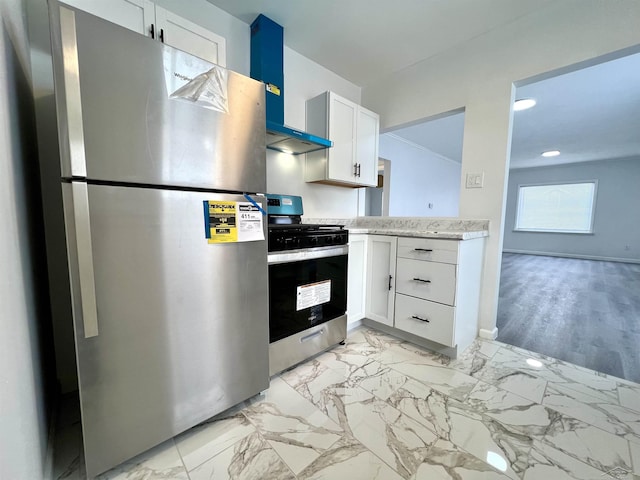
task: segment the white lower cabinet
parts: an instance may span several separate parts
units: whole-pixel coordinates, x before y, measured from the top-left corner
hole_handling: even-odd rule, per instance
[[[347,319],[348,324],[356,322],[363,319],[365,315],[365,284],[367,260],[367,235],[349,234],[349,241],[348,268],[347,291]]]
[[[396,285],[396,261],[397,237],[389,236],[367,235],[367,263],[365,313],[366,317],[389,326],[393,326]]]
[[[455,324],[455,309],[454,307],[405,295],[399,294],[396,297],[395,327],[399,329],[444,345],[452,347],[455,346],[454,330]]]
[[[459,353],[470,345],[477,336],[481,278],[484,248],[484,238],[468,240],[454,240],[368,235],[367,244],[367,284],[365,304],[365,318],[448,347],[456,347]]]
[[[398,278],[396,292],[440,303],[450,305],[454,305],[456,282],[456,265],[402,258],[397,258],[397,270]]]

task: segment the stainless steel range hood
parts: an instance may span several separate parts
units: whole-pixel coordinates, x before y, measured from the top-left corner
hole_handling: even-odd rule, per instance
[[[283,27],[261,14],[254,21],[251,26],[251,63],[250,76],[265,83],[266,91],[266,114],[267,148],[296,155],[332,147],[332,141],[284,125],[284,85],[283,62]]]
[[[282,125],[276,124],[267,120],[266,127],[267,138],[266,136],[267,148],[286,153],[290,153],[295,155],[328,148],[332,146],[332,141]]]

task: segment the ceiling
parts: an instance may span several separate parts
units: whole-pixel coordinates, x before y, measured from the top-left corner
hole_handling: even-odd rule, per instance
[[[399,2],[384,0],[207,0],[249,25],[261,12],[284,27],[285,45],[359,86],[365,86],[388,75],[522,17],[548,7],[559,0],[516,1],[510,0],[403,0]],[[640,54],[638,54],[517,88],[516,98],[533,97],[539,102],[533,109],[514,113],[511,161],[511,169],[612,158],[640,156]],[[391,132],[452,160],[461,162],[464,114],[457,114]],[[540,152],[554,148],[562,152],[560,156],[548,159],[542,158]]]
[[[458,163],[462,163],[462,153],[464,129],[464,112],[460,112],[433,120],[417,124],[390,132],[384,135],[394,136],[428,150],[448,159]]]
[[[286,45],[299,53],[359,86],[365,86],[380,78],[437,54],[523,16],[542,9],[558,0],[515,1],[511,0],[403,0],[399,2],[383,0],[207,0],[249,25],[261,13],[283,26]]]
[[[523,86],[516,89],[516,98],[534,98],[538,103],[531,109],[514,113],[510,168],[522,168],[607,159],[638,157],[640,162],[640,53]],[[459,114],[430,121],[393,131],[393,135],[398,136],[457,162],[461,162],[464,115]],[[560,150],[561,156],[543,159],[541,153],[548,150]]]

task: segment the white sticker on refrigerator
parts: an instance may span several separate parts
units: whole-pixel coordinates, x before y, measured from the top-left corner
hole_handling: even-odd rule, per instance
[[[297,287],[297,306],[296,310],[298,311],[325,303],[330,301],[331,293],[331,279],[319,282],[305,285]]]
[[[238,234],[237,242],[242,242],[264,240],[263,217],[259,207],[249,202],[237,202]]]

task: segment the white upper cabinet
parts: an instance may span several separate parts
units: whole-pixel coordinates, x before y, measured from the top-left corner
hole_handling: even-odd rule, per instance
[[[360,106],[358,109],[357,126],[356,161],[359,166],[358,179],[361,184],[369,186],[377,186],[379,130],[379,115]]]
[[[160,40],[166,44],[221,66],[226,67],[226,42],[224,38],[209,31],[202,27],[160,7],[156,7],[155,12],[156,27]]]
[[[99,17],[144,35],[150,35],[149,26],[154,23],[154,4],[147,0],[112,0],[108,1],[100,0],[64,0],[64,3],[82,10]]]
[[[166,44],[219,65],[226,66],[226,42],[224,38],[159,6],[148,0],[65,0],[65,3],[146,36],[149,36]]]
[[[309,133],[327,138],[333,142],[334,147],[306,154],[305,181],[350,186],[349,187],[376,186],[379,125],[379,116],[359,105],[332,92],[326,92],[306,102],[306,128]]]

